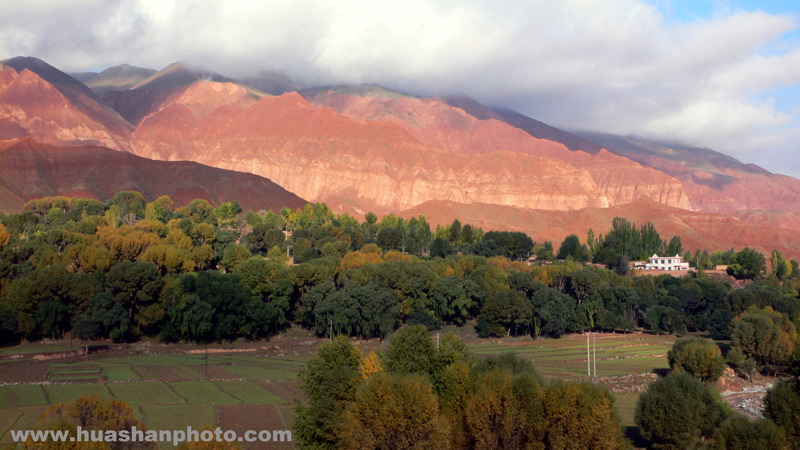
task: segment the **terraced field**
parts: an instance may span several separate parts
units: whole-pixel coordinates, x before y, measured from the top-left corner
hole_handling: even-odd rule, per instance
[[[0,387],[0,446],[11,443],[8,430],[30,428],[49,405],[70,400],[86,394],[97,394],[104,398],[118,398],[131,404],[137,417],[152,429],[180,429],[190,426],[196,429],[221,426],[243,432],[249,429],[289,429],[290,422],[283,420],[290,415],[291,402],[300,395],[295,376],[316,347],[310,347],[306,355],[292,356],[273,354],[212,353],[207,357],[202,353],[184,354],[108,355],[71,362],[22,361],[16,360],[6,363],[4,374],[31,372],[26,380],[0,379],[0,381],[16,381],[20,383]],[[232,420],[253,415],[253,407],[260,412],[247,420]]]

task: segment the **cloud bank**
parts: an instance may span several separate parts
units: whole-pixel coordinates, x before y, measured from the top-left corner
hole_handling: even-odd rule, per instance
[[[502,1],[466,1],[462,2],[409,0],[401,2],[298,0],[205,0],[197,3],[174,0],[81,0],[66,2],[0,0],[0,57],[34,55],[66,71],[96,70],[123,62],[158,69],[181,59],[234,77],[262,70],[280,71],[309,84],[374,82],[414,93],[438,95],[465,93],[492,105],[509,107],[556,126],[640,136],[713,148],[775,171],[800,176],[800,157],[797,152],[800,124],[791,96],[800,91],[800,43],[789,37],[798,27],[797,16],[729,10],[712,17],[676,23],[653,5],[642,0]]]

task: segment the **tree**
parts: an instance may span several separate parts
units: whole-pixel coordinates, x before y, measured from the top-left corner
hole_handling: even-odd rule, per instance
[[[794,449],[800,449],[800,379],[795,378],[790,380],[781,380],[770,390],[769,390],[765,399],[765,416],[769,418],[784,431],[789,441],[794,443]]]
[[[578,261],[587,261],[589,258],[589,251],[585,246],[581,244],[579,238],[574,234],[566,237],[560,246],[557,257],[559,259],[567,259],[569,256]]]
[[[403,243],[403,233],[401,229],[394,227],[389,227],[383,228],[378,232],[377,238],[377,242],[380,247],[387,250],[401,250]]]
[[[2,224],[0,224],[0,251],[1,251],[9,244],[10,240],[10,235],[7,230],[6,227]]]
[[[741,414],[735,413],[725,420],[715,434],[713,448],[721,450],[755,449],[764,450],[781,450],[787,448],[784,432],[769,419],[763,419],[753,422]]]
[[[232,227],[236,225],[238,216],[243,210],[237,201],[234,200],[220,204],[221,205],[214,210],[214,214],[220,227]]]
[[[356,391],[361,381],[359,370],[361,359],[360,351],[344,336],[340,336],[323,344],[298,375],[300,386],[308,398],[308,404],[295,404],[295,417],[293,426],[300,445],[311,447],[333,447],[339,440],[337,431],[344,418],[345,411],[349,403],[356,399]]]
[[[636,407],[635,420],[645,437],[660,448],[678,449],[694,447],[701,439],[711,438],[718,427],[730,414],[729,409],[718,394],[700,380],[686,373],[672,373],[650,384],[647,390],[640,397]]]
[[[530,374],[522,373],[516,374],[503,370],[494,370],[477,375],[475,392],[468,398],[463,412],[465,427],[464,434],[469,447],[483,449],[524,448],[533,447],[544,442],[543,435],[546,427],[542,402],[544,394],[540,381]]]
[[[728,273],[733,276],[740,279],[756,279],[762,277],[766,269],[765,257],[760,253],[747,247],[735,254],[733,261],[728,268]]]
[[[85,395],[68,402],[52,405],[42,414],[39,420],[39,426],[47,430],[67,430],[72,439],[77,439],[77,428],[80,427],[93,435],[92,431],[103,433],[108,430],[123,431],[135,427],[140,430],[147,431],[143,424],[135,418],[133,409],[129,404],[117,399],[102,400],[99,395]],[[80,448],[109,448],[118,449],[154,448],[153,443],[137,442],[125,443],[117,442],[109,446],[87,447]],[[25,443],[25,448],[46,449],[74,448],[71,446],[65,447],[63,442],[49,442],[45,443],[29,441]]]
[[[447,240],[440,237],[436,237],[431,245],[430,252],[431,257],[439,257],[443,258],[448,256],[454,253],[453,247],[451,245]]]
[[[531,309],[529,300],[524,294],[518,291],[509,289],[498,292],[485,301],[481,311],[481,317],[489,323],[491,328],[491,334],[495,336],[512,335],[516,336],[520,332],[525,333],[530,325],[531,317]]]
[[[566,382],[560,381],[545,387],[543,400],[544,414],[547,425],[544,440],[550,448],[590,449],[597,448],[624,448],[628,446],[623,434],[621,421],[614,406],[614,400],[608,390],[589,382]]]
[[[411,325],[398,329],[389,339],[385,355],[386,367],[390,373],[403,374],[415,373],[428,375],[434,372],[434,359],[436,351],[430,332],[423,325]]]
[[[734,347],[740,348],[745,355],[763,364],[770,364],[775,365],[784,363],[793,350],[797,339],[797,332],[794,325],[785,314],[775,311],[770,307],[762,309],[752,306],[744,312],[736,316],[731,323],[732,331],[732,343]]]
[[[354,402],[349,404],[344,414],[343,420],[339,428],[341,440],[338,446],[346,448],[446,448],[449,424],[439,414],[439,405],[430,383],[426,378],[418,375],[390,376],[382,372],[371,377],[358,391]]]
[[[368,379],[378,373],[380,373],[384,371],[381,363],[378,354],[373,351],[364,357],[359,367],[359,371],[363,379]]]
[[[685,372],[706,382],[715,382],[722,374],[725,367],[725,361],[718,346],[708,340],[700,338],[686,338],[677,340],[668,354],[668,359],[671,369],[677,373]]]

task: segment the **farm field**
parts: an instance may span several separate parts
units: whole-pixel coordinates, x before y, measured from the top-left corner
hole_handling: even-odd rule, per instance
[[[241,432],[250,429],[290,429],[292,401],[303,398],[296,375],[323,341],[303,334],[272,339],[269,343],[239,343],[209,348],[206,358],[205,348],[191,345],[135,344],[128,349],[64,360],[44,361],[29,359],[0,361],[0,381],[19,383],[0,387],[0,445],[11,443],[9,429],[23,429],[33,426],[48,405],[69,400],[91,393],[107,398],[115,397],[130,403],[139,419],[152,429],[182,428],[188,425],[198,428],[219,426]],[[482,357],[511,351],[530,360],[544,377],[551,379],[582,378],[586,376],[586,341],[583,335],[565,336],[560,339],[532,339],[528,337],[497,339],[477,339],[466,328],[442,330],[460,333],[475,356]],[[676,337],[642,334],[601,334],[596,337],[597,369],[600,383],[607,384],[627,375],[651,374],[667,367],[666,354]],[[638,393],[616,392],[617,404],[625,426],[633,426],[633,411]],[[364,352],[379,351],[387,343],[373,340],[355,342]],[[34,351],[21,346],[3,350],[3,354],[34,354],[47,347],[37,344]],[[60,351],[64,345],[52,345]]]
[[[476,356],[487,356],[512,351],[518,355],[532,361],[539,372],[547,378],[569,378],[587,375],[587,356],[586,337],[582,335],[568,335],[558,339],[545,339],[533,340],[529,338],[490,339],[482,342],[477,340],[470,341],[470,349]],[[666,355],[676,339],[673,335],[656,335],[637,333],[627,334],[602,333],[595,336],[595,347],[597,375],[601,377],[643,373],[651,373],[655,371],[668,368]]]

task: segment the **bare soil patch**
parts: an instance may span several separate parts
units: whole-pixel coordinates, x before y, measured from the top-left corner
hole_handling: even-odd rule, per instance
[[[248,430],[260,431],[261,430],[286,430],[290,428],[283,421],[283,419],[276,405],[232,405],[228,406],[218,406],[221,429],[228,429],[236,431],[240,436]],[[241,443],[243,448],[254,449],[289,449],[294,448],[292,443],[269,442],[267,443]]]

